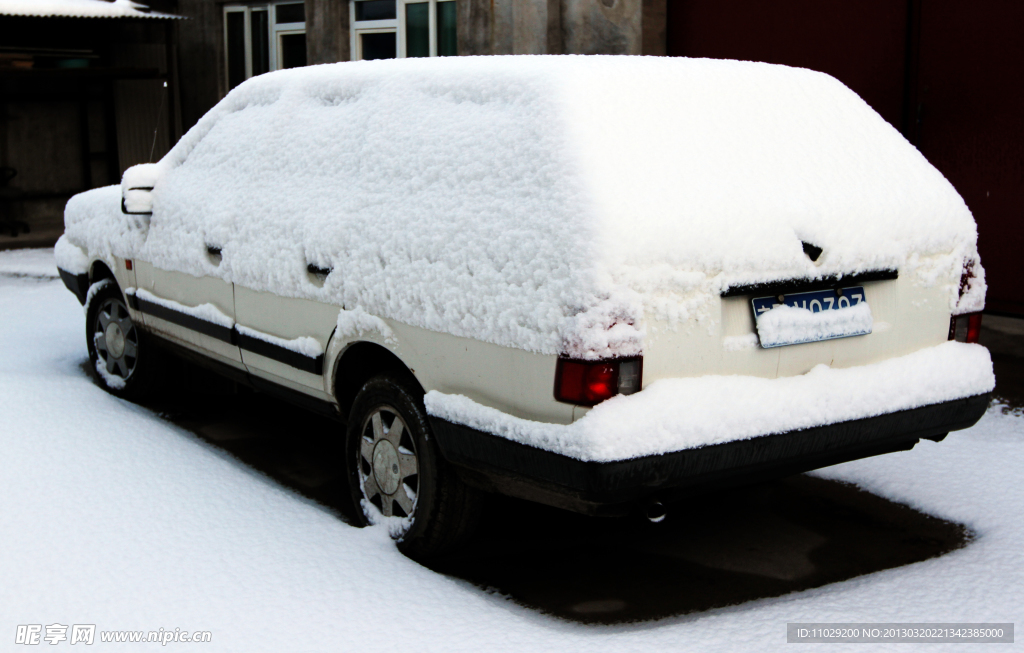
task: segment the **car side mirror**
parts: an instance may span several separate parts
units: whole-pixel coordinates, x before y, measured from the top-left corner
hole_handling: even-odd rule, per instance
[[[121,208],[123,213],[127,215],[140,215],[151,216],[153,211],[153,201],[152,192],[155,186],[160,171],[159,164],[141,164],[128,168],[125,172],[122,179],[122,201]]]
[[[151,216],[153,204],[152,195],[153,187],[134,187],[123,190],[121,209],[123,214],[130,215],[142,215]]]

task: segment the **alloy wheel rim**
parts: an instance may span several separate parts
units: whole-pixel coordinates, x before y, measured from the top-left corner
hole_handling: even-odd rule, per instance
[[[384,517],[412,517],[415,512],[418,496],[418,459],[414,440],[405,422],[396,410],[389,406],[381,406],[372,410],[362,425],[357,456],[360,486],[363,498],[375,506]]]
[[[93,340],[99,361],[108,373],[126,380],[133,374],[137,365],[139,347],[137,331],[124,304],[117,299],[109,298],[102,302],[98,309],[93,331]]]

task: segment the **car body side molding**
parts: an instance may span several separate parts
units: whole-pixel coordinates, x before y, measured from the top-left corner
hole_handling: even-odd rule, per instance
[[[272,359],[308,373],[322,375],[324,366],[324,355],[311,357],[284,347],[239,332],[235,326],[228,327],[208,321],[138,297],[134,295],[128,295],[127,299],[130,307],[141,312],[239,347],[244,350]]]
[[[133,294],[127,296],[129,307],[138,311],[211,337],[233,345],[237,345],[237,331],[232,327],[228,327],[205,320],[138,297]]]
[[[311,374],[322,375],[324,366],[324,355],[321,354],[315,358],[239,332],[235,330],[238,346],[242,349],[274,360]]]

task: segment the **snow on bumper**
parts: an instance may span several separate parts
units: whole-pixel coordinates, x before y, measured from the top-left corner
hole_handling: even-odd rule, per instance
[[[635,395],[615,397],[601,404],[573,424],[561,425],[525,420],[479,404],[462,395],[450,395],[431,390],[424,399],[429,415],[537,448],[584,461],[605,462],[666,453],[871,417],[991,392],[995,382],[989,350],[978,345],[949,342],[897,358],[855,368],[833,369],[821,364],[802,376],[769,379],[741,376],[710,376],[659,380]]]

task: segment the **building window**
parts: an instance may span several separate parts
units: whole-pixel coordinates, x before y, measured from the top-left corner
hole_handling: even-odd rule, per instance
[[[353,59],[376,59],[457,55],[456,32],[456,0],[356,0],[350,3],[351,35],[351,50]]]
[[[228,5],[224,7],[224,26],[227,83],[229,90],[250,77],[274,70],[306,66],[305,5],[301,2],[282,2],[257,5]]]

